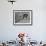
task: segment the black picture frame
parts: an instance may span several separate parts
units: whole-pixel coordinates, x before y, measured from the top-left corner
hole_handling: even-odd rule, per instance
[[[13,10],[13,25],[32,25],[33,23],[33,11],[31,10]]]

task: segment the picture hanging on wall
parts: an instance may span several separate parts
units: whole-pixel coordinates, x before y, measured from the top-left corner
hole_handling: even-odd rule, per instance
[[[13,24],[16,25],[32,25],[32,10],[13,10]]]

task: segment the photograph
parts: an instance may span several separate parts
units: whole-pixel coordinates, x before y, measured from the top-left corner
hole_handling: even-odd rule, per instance
[[[26,24],[32,24],[32,10],[13,10],[13,24],[21,24],[19,25],[23,24],[21,25]]]
[[[0,0],[0,46],[46,46],[46,0]]]

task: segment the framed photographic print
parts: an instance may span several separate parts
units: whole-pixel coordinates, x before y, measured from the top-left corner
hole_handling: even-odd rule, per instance
[[[32,25],[32,10],[13,10],[13,24],[16,25]]]

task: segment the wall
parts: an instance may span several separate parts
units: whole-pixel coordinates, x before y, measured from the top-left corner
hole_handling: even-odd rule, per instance
[[[35,40],[39,41],[42,40],[44,40],[42,41],[46,40],[46,1],[44,0],[17,0],[16,3],[15,2],[13,6],[10,2],[9,2],[6,0],[0,0],[0,40],[12,40],[10,39],[15,40],[15,38],[16,38],[18,33],[21,32],[25,32],[30,34],[32,39]],[[14,26],[13,23],[13,10],[20,10],[20,9],[24,10],[22,9],[29,10],[33,10],[33,25],[31,26]]]

